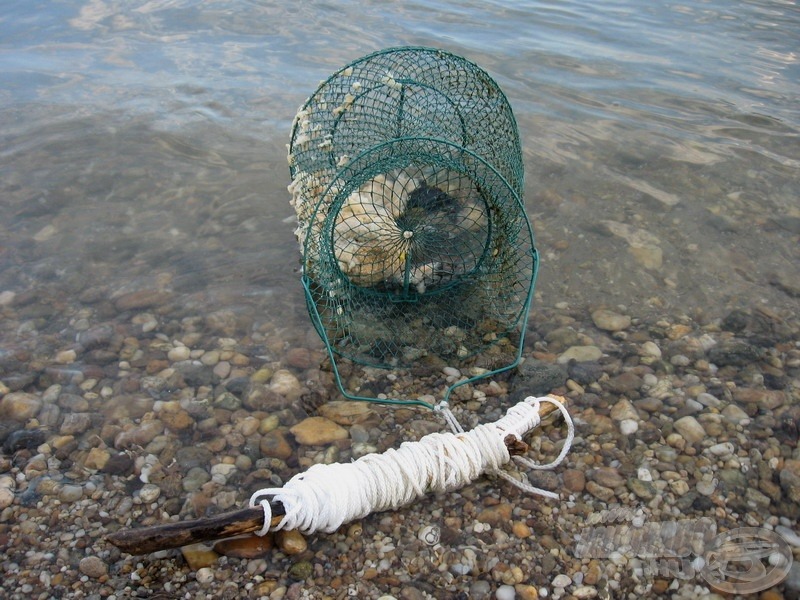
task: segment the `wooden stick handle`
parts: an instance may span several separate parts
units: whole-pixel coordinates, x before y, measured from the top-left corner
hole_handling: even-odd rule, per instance
[[[179,547],[195,543],[211,541],[259,531],[264,525],[264,512],[261,506],[245,508],[215,516],[136,529],[122,529],[108,536],[107,540],[126,553],[138,555]],[[277,502],[272,504],[273,516],[271,526],[277,526],[284,513],[283,506]]]

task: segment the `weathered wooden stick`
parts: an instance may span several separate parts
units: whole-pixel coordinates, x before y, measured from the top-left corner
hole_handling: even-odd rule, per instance
[[[123,529],[107,536],[107,540],[126,553],[138,555],[179,547],[195,543],[211,541],[259,531],[264,525],[264,511],[261,506],[245,508],[209,517],[186,521],[162,524],[138,529]],[[272,504],[273,518],[270,526],[277,526],[284,513],[283,506],[277,502]]]
[[[136,529],[122,529],[107,536],[108,541],[126,553],[138,555],[179,547],[195,543],[206,542],[255,532],[262,529],[264,522],[264,511],[260,505],[236,510],[211,517],[179,522],[169,523]],[[510,455],[521,455],[527,452],[529,446],[513,435],[509,435],[504,440]],[[284,505],[276,501],[271,503],[273,517],[271,521],[271,527],[276,527],[285,513]],[[543,418],[556,410],[556,405],[547,403],[539,405],[539,415]],[[564,398],[553,397],[564,404]]]

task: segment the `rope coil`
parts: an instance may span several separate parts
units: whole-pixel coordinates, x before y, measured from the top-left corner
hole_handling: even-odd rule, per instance
[[[397,449],[390,449],[383,453],[366,455],[351,463],[317,464],[290,479],[284,487],[260,489],[251,496],[249,504],[254,507],[260,505],[264,511],[264,526],[258,535],[265,535],[269,530],[296,529],[307,534],[321,531],[331,533],[344,523],[364,517],[370,513],[398,508],[430,492],[450,491],[463,487],[485,473],[494,473],[530,493],[556,498],[558,494],[537,488],[524,481],[520,481],[500,468],[511,460],[504,438],[509,435],[520,437],[539,424],[539,407],[542,402],[550,402],[558,407],[568,426],[567,436],[559,456],[546,466],[522,457],[514,457],[517,462],[532,469],[553,469],[565,459],[574,437],[574,425],[565,407],[555,399],[530,397],[511,408],[498,422],[480,425],[467,432],[430,434],[415,442],[405,442]],[[286,513],[276,527],[270,527],[272,516],[270,498],[282,503]]]

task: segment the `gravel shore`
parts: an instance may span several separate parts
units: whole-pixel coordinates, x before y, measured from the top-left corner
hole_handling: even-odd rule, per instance
[[[526,495],[504,481],[485,478],[453,494],[433,495],[404,510],[374,515],[333,532],[304,538],[298,534],[251,538],[136,557],[123,554],[104,539],[118,529],[205,516],[244,506],[255,488],[279,485],[314,463],[350,460],[446,428],[436,415],[423,409],[339,402],[322,347],[311,331],[295,332],[268,321],[244,322],[241,314],[223,310],[197,316],[177,297],[164,290],[147,289],[115,295],[99,290],[84,293],[78,308],[32,294],[0,293],[3,336],[11,341],[0,351],[0,546],[4,598],[393,598],[411,600],[430,598],[729,598],[696,574],[653,572],[647,560],[630,553],[581,558],[575,551],[588,528],[612,521],[640,520],[649,523],[707,519],[719,533],[744,525],[778,531],[800,558],[800,450],[796,447],[800,406],[800,324],[795,317],[764,309],[734,310],[722,319],[636,315],[624,306],[573,309],[566,303],[532,312],[523,365],[503,377],[459,388],[454,411],[466,426],[497,419],[519,397],[550,392],[566,395],[578,431],[573,450],[558,471],[533,474],[533,484],[562,493],[560,502]],[[425,372],[392,374],[375,370],[347,372],[348,381],[376,393],[400,391],[411,396],[442,389],[461,375],[452,365],[429,365]],[[560,422],[552,418],[530,440],[535,459],[554,458],[565,436]],[[795,564],[785,582],[759,595],[762,600],[799,597],[800,575]],[[513,339],[494,347],[490,362],[513,352]]]

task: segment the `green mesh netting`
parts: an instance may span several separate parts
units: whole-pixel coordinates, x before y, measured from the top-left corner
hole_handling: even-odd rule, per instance
[[[423,356],[434,355],[454,366],[516,330],[522,337],[538,264],[531,227],[522,204],[523,166],[517,126],[505,95],[487,73],[468,60],[436,49],[404,47],[384,50],[356,60],[329,77],[300,108],[294,120],[289,153],[292,201],[300,224],[296,231],[303,253],[303,278],[310,315],[334,362],[341,357],[365,365],[394,368],[411,366]]]

